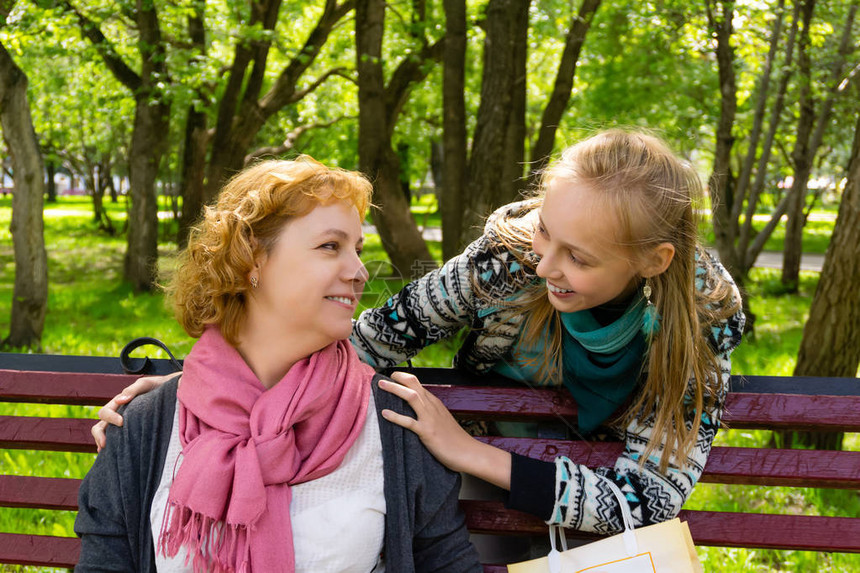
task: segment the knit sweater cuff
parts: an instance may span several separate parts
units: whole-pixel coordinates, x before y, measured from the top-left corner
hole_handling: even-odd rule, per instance
[[[556,468],[554,462],[547,462],[526,457],[513,453],[512,458],[510,492],[506,505],[510,509],[520,510],[537,516],[546,521],[550,519],[555,503],[555,484]]]

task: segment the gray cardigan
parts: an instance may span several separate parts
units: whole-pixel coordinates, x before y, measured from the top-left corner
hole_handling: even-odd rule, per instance
[[[123,427],[109,426],[106,446],[85,478],[79,492],[79,511],[74,530],[82,539],[81,557],[75,571],[126,571],[155,572],[154,544],[149,521],[149,510],[162,473],[173,422],[178,376],[154,391],[138,397],[126,407]],[[463,515],[458,506],[459,475],[447,470],[430,455],[414,434],[380,418],[380,429],[385,477],[384,489],[386,504],[384,552],[387,570],[394,573],[453,572],[482,572],[476,551],[469,541]],[[403,401],[387,392],[379,391],[376,376],[372,385],[378,413],[385,409],[415,415]]]

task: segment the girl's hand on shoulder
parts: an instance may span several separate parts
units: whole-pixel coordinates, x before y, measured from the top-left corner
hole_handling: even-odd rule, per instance
[[[390,376],[394,382],[379,380],[379,387],[401,398],[410,405],[416,414],[417,419],[385,409],[381,413],[385,419],[417,434],[424,445],[438,461],[453,471],[466,471],[464,460],[468,455],[469,449],[478,442],[464,430],[440,400],[425,388],[414,375],[402,372],[395,372]]]
[[[442,464],[454,471],[467,473],[491,483],[506,490],[510,490],[511,457],[510,453],[479,441],[466,432],[437,397],[425,389],[415,375],[395,371],[390,377],[396,382],[380,380],[378,387],[400,397],[412,407],[416,414],[415,418],[384,409],[381,413],[386,420],[399,425],[417,434],[428,451]]]
[[[148,392],[158,387],[174,375],[141,377],[132,384],[125,388],[98,411],[100,421],[91,428],[91,432],[99,452],[106,446],[106,431],[108,424],[123,426],[123,418],[117,411],[119,407],[131,401],[134,397]]]

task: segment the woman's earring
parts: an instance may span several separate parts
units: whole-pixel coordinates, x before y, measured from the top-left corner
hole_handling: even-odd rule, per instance
[[[250,281],[251,285],[255,290],[257,288],[259,283],[258,278],[257,276],[253,275],[250,277]]]
[[[642,331],[645,336],[649,339],[659,331],[661,318],[656,307],[651,300],[652,288],[649,279],[646,279],[643,289],[643,296],[646,302],[646,306],[643,312],[643,318]]]

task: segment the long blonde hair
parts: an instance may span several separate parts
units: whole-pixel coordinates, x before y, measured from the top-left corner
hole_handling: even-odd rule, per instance
[[[292,161],[274,160],[261,162],[241,171],[224,186],[215,204],[206,208],[202,220],[191,232],[187,248],[180,254],[176,273],[167,289],[177,319],[190,336],[199,337],[208,324],[218,324],[226,341],[235,346],[245,315],[246,294],[250,288],[248,276],[260,255],[271,252],[285,223],[331,201],[344,200],[355,206],[360,216],[364,217],[371,201],[372,185],[361,173],[326,166],[307,156],[301,156]]]
[[[641,460],[641,465],[663,444],[659,466],[665,472],[673,455],[684,460],[695,445],[701,416],[692,416],[692,424],[685,423],[687,410],[702,412],[705,405],[712,405],[721,390],[720,369],[714,350],[708,342],[711,326],[737,312],[740,307],[732,283],[717,279],[715,288],[706,294],[694,286],[696,278],[697,226],[694,204],[702,192],[701,181],[693,168],[678,158],[659,138],[643,133],[613,129],[593,136],[564,150],[559,159],[546,168],[532,208],[540,208],[547,188],[553,182],[583,184],[595,191],[617,220],[621,245],[629,250],[634,258],[643,256],[662,243],[672,243],[676,252],[666,272],[650,278],[653,302],[661,316],[661,329],[652,336],[643,367],[646,374],[643,387],[619,421],[628,424],[635,419],[644,420],[654,417],[654,433]],[[546,382],[562,384],[562,332],[559,313],[548,300],[545,287],[540,283],[531,287],[515,302],[524,318],[520,337],[528,347],[549,333],[540,374]],[[505,247],[527,262],[535,229],[517,222],[500,220],[495,227],[495,234]],[[690,396],[689,383],[691,375],[695,379]]]

